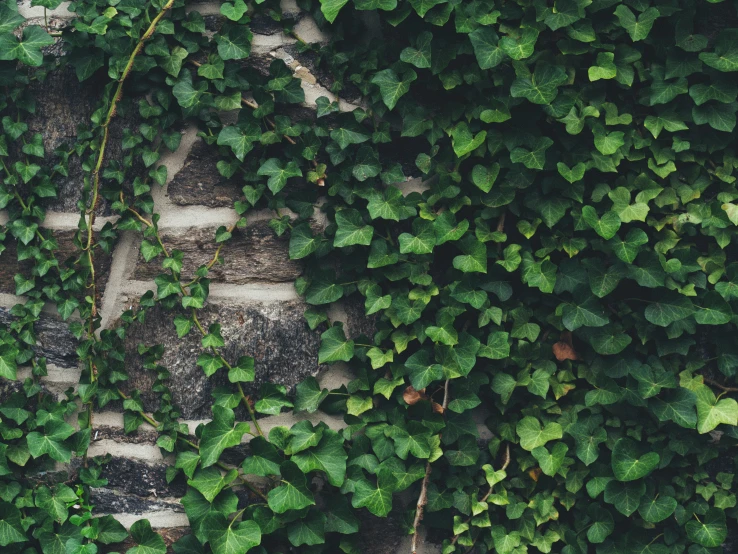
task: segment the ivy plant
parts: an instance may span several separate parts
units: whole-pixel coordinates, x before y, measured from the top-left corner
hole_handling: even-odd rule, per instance
[[[11,383],[0,407],[0,545],[10,553],[92,554],[128,539],[127,554],[164,554],[167,545],[143,520],[127,531],[110,517],[93,517],[89,487],[99,487],[105,460],[86,456],[96,410],[119,401],[129,434],[146,422],[159,432],[158,446],[174,460],[166,478],[187,483],[183,505],[192,531],[171,547],[179,554],[363,552],[362,529],[369,517],[392,517],[417,550],[423,526],[444,552],[712,554],[734,543],[738,514],[734,489],[738,416],[734,306],[738,310],[736,144],[738,15],[735,2],[692,0],[515,0],[298,0],[299,4],[331,38],[324,44],[307,44],[276,0],[224,1],[216,28],[185,1],[72,2],[73,21],[60,32],[25,23],[13,2],[0,2],[1,207],[8,215],[0,247],[17,256],[16,294],[23,298],[0,333],[0,376]],[[197,312],[208,303],[210,269],[223,258],[223,245],[241,230],[253,209],[272,209],[274,234],[289,237],[289,257],[306,268],[294,285],[305,302],[305,325],[320,336],[319,364],[346,363],[354,379],[331,391],[310,377],[291,390],[273,382],[254,390],[254,359],[228,357],[220,323],[202,324]],[[210,261],[186,275],[183,253],[165,244],[151,191],[168,180],[160,155],[178,149],[182,122],[198,125],[200,139],[212,149],[220,175],[239,186],[238,223],[216,230]],[[169,312],[177,334],[202,337],[197,363],[207,377],[222,376],[213,394],[212,418],[191,435],[172,399],[161,344],[137,346],[159,399],[152,412],[126,383],[126,331],[154,307]],[[74,143],[48,153],[44,137],[28,129],[37,106],[32,93],[50,72],[73,70],[80,82],[106,82],[98,105]],[[139,232],[144,261],[161,265],[154,292],[146,293],[108,329],[100,329],[99,260],[111,256],[120,231]],[[322,74],[331,95],[318,98],[313,120],[294,116],[306,99],[299,80],[280,59],[265,67],[249,63],[256,18],[275,20]],[[58,399],[43,387],[47,364],[37,347],[36,326],[45,305],[55,306],[79,343],[80,384]],[[73,159],[84,173],[75,251],[65,260],[43,217]],[[357,335],[329,316],[336,301],[364,307],[370,336]],[[299,423],[263,432],[260,418],[295,411]],[[319,411],[344,419],[339,430],[298,416]],[[45,474],[76,456],[82,459],[77,475]],[[103,203],[116,215],[113,222],[95,225]],[[111,159],[113,140],[120,140],[121,159]],[[58,9],[59,1],[33,0],[46,9]],[[55,43],[65,54],[58,58],[45,48]],[[350,100],[356,109],[342,111],[339,99]],[[122,140],[108,131],[120,122]],[[231,449],[248,440],[248,453]]]

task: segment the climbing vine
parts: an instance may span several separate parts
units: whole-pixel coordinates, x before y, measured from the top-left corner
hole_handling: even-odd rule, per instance
[[[105,457],[87,456],[96,411],[120,402],[127,434],[146,423],[158,430],[158,446],[175,460],[166,477],[188,483],[183,505],[193,531],[171,547],[178,554],[362,552],[361,527],[369,515],[393,518],[419,549],[421,528],[447,552],[713,554],[736,542],[735,449],[738,438],[736,315],[738,295],[736,113],[738,109],[738,4],[727,0],[531,0],[298,0],[298,4],[331,38],[324,44],[307,44],[277,0],[223,1],[217,23],[183,0],[80,0],[66,5],[75,18],[61,30],[24,20],[13,1],[0,1],[0,208],[8,217],[0,232],[0,260],[16,257],[15,292],[21,299],[0,331],[0,548],[11,554],[92,554],[125,548],[128,554],[165,554],[167,546],[144,519],[127,531],[110,516],[94,518],[89,489],[102,486]],[[306,268],[294,285],[307,304],[304,323],[321,336],[320,364],[346,363],[354,379],[332,391],[310,377],[291,390],[269,382],[253,393],[254,359],[229,359],[219,322],[204,324],[197,312],[208,303],[210,272],[254,209],[273,211],[272,231],[289,237],[289,256]],[[218,154],[218,173],[243,188],[234,206],[240,220],[215,232],[210,261],[186,275],[183,252],[165,246],[152,190],[168,181],[161,155],[178,150],[185,122]],[[156,411],[147,412],[139,391],[126,389],[126,333],[154,307],[169,311],[177,334],[202,337],[197,364],[208,378],[222,373],[230,386],[215,388],[211,420],[191,434],[172,399],[161,344],[139,344],[143,367],[155,375]],[[101,83],[99,103],[73,142],[52,152],[28,125],[50,72],[73,71],[79,81]],[[121,232],[138,233],[143,260],[161,265],[155,292],[146,292],[108,328],[101,328],[100,261],[111,255]],[[333,96],[317,98],[314,116],[299,115],[306,96],[299,80],[281,59],[266,67],[251,63],[252,23],[258,17],[277,22],[316,69]],[[37,342],[37,323],[53,307],[78,340],[80,383],[58,398],[43,385],[48,365]],[[42,224],[60,179],[79,166],[83,174],[74,254],[61,258],[55,236]],[[341,415],[345,426],[339,430],[305,420],[264,433],[259,418],[289,410]],[[371,335],[353,336],[327,309],[336,302],[363,305]],[[60,10],[61,0],[33,0],[31,5]],[[248,439],[248,455],[225,452]]]

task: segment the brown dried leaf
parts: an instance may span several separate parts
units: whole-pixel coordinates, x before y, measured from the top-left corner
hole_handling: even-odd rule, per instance
[[[409,405],[413,405],[421,400],[426,398],[425,391],[425,389],[421,389],[420,391],[415,390],[412,386],[408,386],[405,390],[403,394],[403,398],[405,402]]]
[[[441,405],[436,402],[431,402],[432,408],[435,413],[442,414],[444,413],[444,409],[442,405]]]
[[[558,361],[571,360],[577,360],[578,356],[572,345],[569,342],[559,341],[553,345],[552,351],[554,355]]]
[[[541,476],[542,470],[538,467],[536,467],[528,471],[529,476],[536,482],[538,481],[540,474]]]

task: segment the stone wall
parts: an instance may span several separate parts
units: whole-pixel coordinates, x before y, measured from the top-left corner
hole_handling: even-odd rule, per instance
[[[349,378],[339,363],[327,369],[318,364],[319,333],[310,331],[302,316],[305,306],[292,285],[302,271],[301,264],[288,259],[288,240],[276,237],[267,225],[272,213],[248,213],[248,226],[236,231],[219,256],[224,262],[212,268],[209,304],[200,312],[203,323],[218,319],[227,343],[225,355],[234,359],[241,354],[255,357],[256,387],[266,380],[292,387],[307,376],[315,375],[324,386],[335,387]],[[130,436],[123,432],[123,413],[111,403],[103,413],[95,413],[90,456],[109,454],[113,457],[104,472],[109,485],[92,493],[98,514],[112,514],[127,527],[145,517],[170,543],[186,532],[188,522],[179,499],[185,494],[185,484],[167,484],[165,474],[168,460],[156,445],[156,432],[146,425]],[[213,257],[215,229],[239,219],[231,206],[240,193],[237,186],[224,180],[217,172],[213,152],[197,138],[195,128],[185,128],[179,150],[161,159],[168,169],[168,183],[154,191],[156,210],[161,216],[160,226],[166,245],[184,251],[186,273]],[[184,421],[192,431],[210,416],[212,381],[207,380],[196,363],[199,341],[194,335],[178,340],[169,315],[154,310],[147,315],[145,324],[132,327],[127,339],[129,388],[140,388],[147,411],[155,409],[156,397],[146,393],[154,379],[137,364],[136,346],[140,342],[165,344],[167,350],[161,362],[171,373],[170,387]],[[48,153],[63,142],[73,142],[78,124],[87,120],[101,96],[104,81],[79,84],[71,70],[52,73],[44,85],[43,100],[30,127],[43,133]],[[115,326],[119,314],[148,290],[156,290],[152,279],[158,272],[154,265],[145,265],[138,249],[140,237],[126,230],[121,235],[110,258],[97,260],[103,329]],[[320,95],[335,99],[310,69],[310,60],[299,60],[294,39],[283,34],[277,24],[256,19],[251,26],[254,33],[251,63],[266,68],[273,59],[282,59],[302,81],[306,99],[299,117],[314,117],[315,101]],[[39,324],[39,354],[47,357],[49,374],[44,383],[48,391],[59,394],[77,383],[79,375],[74,339],[50,309]],[[81,168],[72,166],[58,199],[49,203],[45,227],[53,229],[62,250],[73,251],[72,238],[80,217],[75,206],[80,196]],[[409,541],[395,523],[368,517],[365,553],[385,554],[410,551]],[[20,269],[12,244],[0,258],[0,324],[10,321],[9,309],[23,299],[15,296],[12,276]],[[309,43],[326,40],[312,20],[300,12],[293,0],[283,0],[281,9],[297,18],[296,33]],[[285,414],[260,420],[265,432],[275,425],[291,425],[299,419],[322,420],[337,430],[343,425],[342,420],[321,414]],[[332,312],[345,322],[349,334],[358,334],[368,326],[355,306],[335,306]],[[220,2],[190,3],[216,27]],[[48,13],[50,27],[63,28],[71,17],[64,4]],[[30,0],[22,0],[19,11],[33,23],[43,23],[43,7],[31,7]],[[118,117],[112,129],[114,146],[124,127],[136,123]],[[103,204],[95,229],[114,218]],[[341,110],[352,110],[356,105],[340,100]],[[112,147],[109,158],[120,156],[120,149]],[[418,182],[406,182],[408,192],[417,188]],[[0,224],[7,222],[6,214],[0,211]],[[422,552],[437,552],[435,546]]]

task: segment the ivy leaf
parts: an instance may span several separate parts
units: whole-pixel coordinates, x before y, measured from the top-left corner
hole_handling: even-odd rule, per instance
[[[399,74],[392,69],[387,69],[377,72],[372,79],[371,82],[379,87],[380,93],[384,103],[391,111],[395,107],[399,99],[410,90],[410,84],[417,79],[417,74],[413,70],[409,68]]]
[[[603,214],[602,218],[598,217],[595,209],[591,206],[584,206],[582,209],[582,216],[585,223],[595,231],[599,235],[606,240],[612,239],[615,236],[621,225],[620,217],[614,211],[608,211]]]
[[[374,232],[374,228],[369,225],[365,225],[360,213],[354,209],[344,209],[337,212],[335,218],[337,226],[337,230],[334,240],[334,247],[345,247],[355,245],[370,245]]]
[[[702,434],[710,432],[720,424],[725,424],[733,426],[738,425],[738,402],[731,398],[725,398],[718,400],[713,392],[708,386],[702,385],[695,391],[696,395],[697,419],[697,431]]]
[[[614,505],[618,511],[627,517],[629,517],[637,510],[641,500],[646,490],[646,484],[641,481],[624,483],[612,480],[606,485],[604,498],[607,503]]]
[[[695,314],[695,319],[699,325],[724,325],[731,322],[733,314],[730,304],[723,299],[717,292],[711,292],[707,294],[702,302],[702,306],[697,306],[697,310]]]
[[[362,182],[372,177],[375,177],[381,173],[381,166],[379,162],[377,152],[372,148],[368,146],[362,146],[356,156],[353,168],[352,173],[357,180]]]
[[[232,470],[224,474],[218,469],[211,467],[196,471],[193,479],[188,480],[188,484],[198,490],[208,502],[212,502],[219,493],[229,484],[237,478],[238,474],[236,470]]]
[[[291,544],[297,547],[304,545],[313,546],[325,543],[325,528],[327,517],[324,513],[315,509],[311,509],[305,517],[300,518],[289,524],[287,531],[287,535]]]
[[[243,0],[235,0],[232,4],[227,2],[220,5],[220,13],[230,20],[233,21],[239,21],[248,10],[246,5]]]
[[[633,481],[641,478],[647,475],[659,466],[660,458],[659,454],[655,452],[650,452],[643,454],[640,453],[639,445],[631,439],[623,438],[617,441],[614,446],[612,452],[612,468],[616,479],[620,481]]]
[[[167,549],[163,538],[152,530],[151,526],[148,520],[143,519],[135,522],[130,529],[131,536],[137,545],[128,550],[127,554],[166,554]]]
[[[489,168],[481,165],[476,165],[472,171],[472,180],[476,186],[486,193],[489,193],[499,173],[500,167],[498,163],[493,163]]]
[[[673,514],[678,504],[675,498],[665,495],[657,495],[656,497],[643,499],[638,509],[639,513],[644,520],[651,523],[657,523],[665,520]]]
[[[570,183],[574,183],[580,181],[584,176],[586,169],[586,165],[581,162],[570,168],[562,162],[557,162],[557,169],[560,175]]]
[[[614,13],[618,19],[620,24],[628,33],[634,42],[644,40],[650,32],[656,19],[660,16],[660,12],[654,7],[649,8],[639,15],[637,19],[631,10],[626,5],[618,5]]]
[[[531,453],[538,462],[541,469],[545,475],[554,476],[559,470],[562,467],[568,448],[565,443],[557,442],[550,452],[545,446],[540,446],[533,449]]]
[[[473,237],[469,236],[459,243],[460,248],[464,254],[457,256],[453,259],[453,267],[464,273],[487,273],[487,246]]]
[[[381,475],[376,488],[368,481],[363,479],[356,482],[354,486],[354,492],[351,505],[355,508],[360,508],[365,507],[369,512],[378,517],[386,517],[392,509],[392,492],[389,487],[383,487],[383,480]]]
[[[62,421],[56,420],[51,420],[45,425],[43,434],[35,431],[30,433],[26,436],[29,451],[33,458],[37,458],[47,453],[55,461],[66,463],[70,461],[71,457],[71,448],[64,441],[71,436],[75,432],[72,426]]]
[[[317,470],[325,472],[331,485],[341,487],[345,479],[347,454],[343,446],[343,438],[334,431],[328,429],[323,432],[323,436],[317,447],[310,448],[292,456],[291,459],[304,474]]]
[[[513,149],[510,154],[510,160],[514,163],[521,163],[529,169],[536,169],[540,170],[544,168],[546,159],[546,150],[553,145],[553,140],[547,137],[539,137],[530,150],[520,147]]]
[[[593,522],[587,531],[587,537],[590,542],[594,544],[602,544],[606,539],[615,529],[614,521],[610,512],[596,505],[590,508],[588,515],[592,518]]]
[[[253,35],[247,26],[237,25],[229,25],[225,33],[221,32],[214,37],[218,45],[218,53],[223,61],[247,58],[251,51],[251,42]]]
[[[4,33],[0,34],[0,60],[17,60],[27,65],[36,67],[41,65],[43,60],[42,48],[54,44],[54,40],[42,27],[35,25],[31,25],[26,27],[23,31],[21,40],[11,33]]]
[[[269,507],[277,514],[281,514],[291,510],[299,510],[315,504],[314,498],[307,486],[307,480],[305,475],[294,462],[286,461],[281,466],[280,471],[282,477],[280,486],[273,488],[267,495]]]
[[[399,243],[400,253],[405,254],[411,253],[420,255],[432,253],[436,243],[436,239],[433,226],[430,222],[422,220],[416,220],[413,224],[413,234],[409,233],[401,233],[398,238]]]
[[[222,514],[215,514],[208,517],[207,524],[207,532],[210,546],[214,554],[244,554],[261,543],[261,530],[258,524],[254,520],[236,522],[235,520],[230,521]]]
[[[24,22],[26,19],[17,12],[17,7],[14,11],[10,6],[12,5],[0,5],[0,33],[5,33],[12,32]]]
[[[686,523],[685,528],[688,538],[693,541],[707,548],[715,548],[721,546],[727,537],[728,533],[726,522],[725,512],[718,508],[710,508],[706,514],[701,519],[695,516]]]
[[[202,467],[206,468],[216,463],[225,449],[240,444],[243,435],[249,431],[249,425],[244,422],[240,422],[234,425],[235,421],[235,414],[231,409],[220,406],[213,406],[213,420],[204,426],[202,433],[200,445],[200,454],[202,462]]]
[[[543,425],[535,418],[530,416],[526,416],[518,422],[516,429],[516,433],[520,439],[520,446],[527,451],[531,451],[536,448],[544,446],[548,441],[561,439],[563,435],[561,425],[555,422],[550,422]]]
[[[329,23],[333,23],[341,9],[348,3],[348,0],[320,0],[320,7],[321,11]]]
[[[498,35],[489,27],[479,27],[471,33],[469,35],[479,67],[484,70],[493,68],[500,64],[507,56],[503,49],[498,45],[499,39]]]
[[[319,244],[319,240],[312,233],[309,223],[305,222],[293,227],[290,234],[289,253],[289,257],[293,260],[305,258],[317,250]]]
[[[226,146],[230,147],[234,154],[240,161],[244,161],[245,155],[253,149],[253,143],[259,140],[260,136],[259,129],[250,124],[243,128],[231,125],[223,127],[219,133],[217,141],[218,145]]]
[[[406,47],[400,54],[400,60],[421,69],[431,67],[431,44],[433,36],[431,32],[426,31],[419,34],[415,42],[415,47]]]
[[[673,296],[673,297],[651,303],[647,306],[644,313],[645,317],[649,322],[659,326],[666,327],[672,323],[686,318],[694,314],[696,309],[692,303],[687,297],[681,296]]]
[[[426,387],[432,382],[436,380],[440,380],[443,376],[443,367],[435,362],[431,353],[426,350],[420,350],[408,358],[405,363],[405,366],[408,370],[412,386],[416,390],[420,390]]]
[[[510,35],[503,37],[499,43],[501,49],[510,57],[514,60],[521,60],[529,57],[533,54],[535,45],[539,35],[539,31],[532,27],[524,27],[519,33],[518,37]]]
[[[487,131],[480,131],[474,136],[466,123],[462,121],[449,130],[448,133],[451,137],[454,151],[459,158],[475,150],[484,143],[487,135]]]
[[[21,522],[21,515],[19,509],[7,502],[0,502],[0,546],[5,547],[12,544],[24,542],[28,540],[25,533],[25,530]]]
[[[342,325],[337,323],[321,334],[321,342],[318,361],[320,364],[337,362],[338,361],[350,361],[354,354],[354,341],[346,338]]]
[[[437,5],[444,4],[448,2],[448,0],[410,0],[410,4],[421,18],[425,16],[429,10]]]
[[[648,235],[642,230],[637,228],[633,228],[629,230],[624,241],[618,237],[613,237],[608,243],[617,257],[624,262],[628,264],[632,264],[640,251],[641,246],[648,244]]]
[[[271,475],[279,475],[280,471],[280,466],[283,460],[276,448],[263,437],[259,436],[253,438],[249,443],[250,455],[243,460],[242,467],[245,474],[257,475],[264,477]]]
[[[300,411],[304,410],[311,413],[316,411],[323,400],[328,396],[329,392],[327,389],[321,389],[317,381],[314,377],[309,377],[296,386],[296,395],[294,403],[295,410]]]
[[[268,188],[275,194],[282,190],[286,184],[288,179],[292,177],[302,177],[302,172],[294,161],[290,161],[284,164],[277,158],[271,158],[262,164],[257,172],[258,175],[269,176],[267,184]]]
[[[510,93],[513,98],[525,98],[533,103],[542,105],[549,104],[555,99],[558,94],[558,87],[565,83],[568,78],[566,72],[561,67],[549,64],[537,66],[534,73],[519,78],[514,81],[511,87]]]
[[[601,327],[609,323],[609,319],[603,308],[599,305],[594,297],[591,296],[582,302],[577,302],[565,305],[562,314],[562,323],[567,330],[574,331],[581,327]]]

